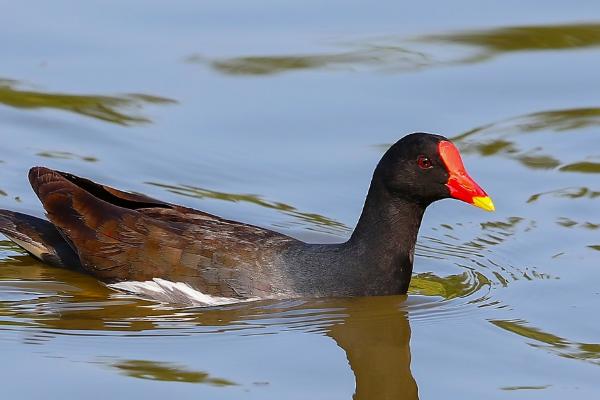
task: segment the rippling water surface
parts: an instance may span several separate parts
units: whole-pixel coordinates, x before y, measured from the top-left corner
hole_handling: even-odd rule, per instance
[[[374,165],[388,145],[410,131],[438,132],[454,139],[463,152],[467,168],[493,197],[498,211],[492,215],[452,200],[430,206],[421,230],[410,295],[396,297],[255,302],[206,308],[161,304],[111,290],[90,277],[41,265],[0,235],[0,383],[7,398],[136,398],[385,399],[596,398],[600,368],[600,143],[600,5],[591,1],[531,3],[508,1],[491,4],[470,1],[402,3],[314,2],[184,2],[130,1],[118,3],[16,2],[0,16],[0,207],[39,215],[43,212],[27,183],[26,172],[31,165],[48,165],[116,186],[269,228],[312,242],[334,242],[346,239],[358,217]]]

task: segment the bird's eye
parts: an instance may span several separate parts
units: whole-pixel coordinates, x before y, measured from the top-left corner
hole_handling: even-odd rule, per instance
[[[417,162],[418,166],[422,169],[429,169],[433,167],[433,165],[430,159],[427,157],[423,155],[420,155],[417,160]]]

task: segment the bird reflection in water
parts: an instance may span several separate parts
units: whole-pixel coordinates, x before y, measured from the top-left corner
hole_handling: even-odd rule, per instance
[[[387,296],[383,297],[358,298],[339,301],[345,305],[346,316],[339,322],[326,329],[326,333],[344,350],[355,377],[356,385],[354,399],[418,399],[418,388],[410,369],[411,358],[410,339],[411,334],[407,311],[403,309],[403,303],[407,296]]]

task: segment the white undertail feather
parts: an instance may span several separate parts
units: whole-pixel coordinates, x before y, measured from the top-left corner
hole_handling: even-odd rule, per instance
[[[27,251],[35,257],[42,260],[42,255],[49,253],[48,249],[42,244],[37,242],[27,242],[17,239],[14,237],[10,236],[5,233],[4,235],[13,242],[19,246]]]
[[[182,282],[173,282],[159,278],[155,278],[150,281],[129,281],[110,284],[108,286],[114,289],[138,295],[142,297],[166,303],[172,303],[193,306],[215,306],[255,300],[255,299],[240,300],[235,298],[221,297],[208,295],[194,289],[189,284]]]

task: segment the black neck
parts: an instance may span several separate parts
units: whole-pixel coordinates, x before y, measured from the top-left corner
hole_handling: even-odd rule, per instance
[[[426,206],[411,199],[391,194],[382,184],[374,180],[371,185],[360,217],[355,229],[347,243],[350,246],[358,246],[363,243],[368,243],[370,249],[380,251],[389,251],[403,247],[402,245],[415,242],[417,235]]]
[[[334,296],[389,295],[406,293],[411,279],[414,250],[419,228],[426,206],[413,200],[393,195],[375,178],[371,184],[363,210],[354,232],[347,242],[336,245],[307,245],[302,248],[293,249],[289,261],[295,271],[298,285],[298,293],[319,296]]]
[[[412,199],[397,196],[390,193],[381,183],[374,179],[369,190],[363,210],[354,232],[345,245],[349,252],[354,255],[363,269],[367,269],[372,281],[371,290],[375,290],[379,287],[385,287],[387,292],[406,292],[411,278],[415,246],[419,229],[426,206],[416,202]]]

